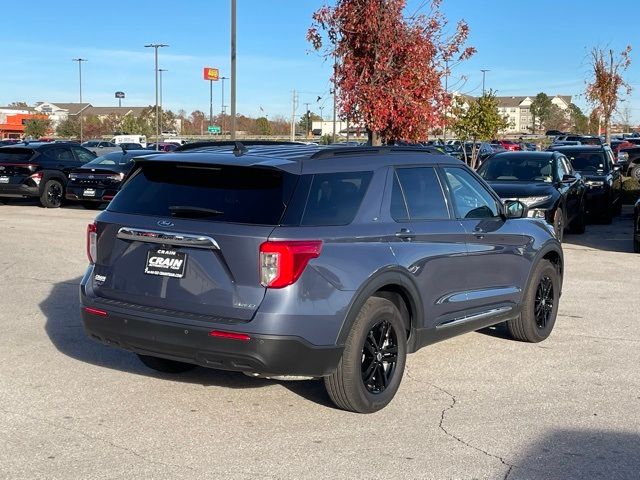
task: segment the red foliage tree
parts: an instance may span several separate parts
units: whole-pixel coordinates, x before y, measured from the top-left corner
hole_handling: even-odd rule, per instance
[[[370,141],[375,144],[381,138],[387,141],[402,140],[414,141],[427,138],[430,127],[442,124],[443,113],[450,100],[441,83],[447,62],[468,59],[476,50],[471,47],[463,48],[469,33],[467,24],[460,20],[451,36],[444,33],[448,22],[439,9],[441,0],[432,0],[430,14],[403,17],[406,0],[337,0],[336,7],[324,6],[313,14],[313,22],[307,33],[308,41],[327,58],[335,61],[333,84],[337,88],[340,115],[358,123],[364,123],[370,134]]]

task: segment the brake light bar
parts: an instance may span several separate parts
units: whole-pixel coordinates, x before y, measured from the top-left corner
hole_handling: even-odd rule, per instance
[[[98,316],[107,317],[109,313],[103,310],[91,307],[84,307],[83,310],[88,313],[94,315]]]
[[[243,333],[213,330],[209,334],[209,336],[219,338],[242,341],[250,341],[250,336]]]
[[[95,264],[95,261],[97,257],[97,226],[95,222],[87,225],[87,233],[86,250],[88,259],[91,264]]]
[[[302,274],[310,260],[319,256],[322,249],[322,241],[318,240],[308,240],[304,241],[268,241],[260,245],[260,280],[262,285],[268,288],[283,288],[296,282]]]

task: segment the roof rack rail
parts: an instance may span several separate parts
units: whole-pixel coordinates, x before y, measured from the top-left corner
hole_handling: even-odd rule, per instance
[[[244,147],[255,146],[266,146],[289,145],[304,145],[300,142],[280,141],[250,140],[241,141],[225,140],[220,141],[202,141],[184,144],[178,147],[174,152],[182,152],[201,148],[212,147],[221,147],[230,146],[240,150]]]
[[[338,156],[347,156],[367,154],[378,153],[376,154],[384,153],[386,154],[394,152],[415,153],[434,154],[435,147],[398,146],[368,146],[366,147],[331,147],[317,152],[310,156],[310,159],[317,159],[332,158]]]

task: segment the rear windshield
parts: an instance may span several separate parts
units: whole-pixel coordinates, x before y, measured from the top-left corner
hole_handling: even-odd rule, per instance
[[[295,186],[296,176],[278,170],[249,168],[230,166],[205,166],[148,164],[134,174],[111,203],[107,210],[116,212],[156,216],[204,219],[223,222],[266,225],[278,225]]]
[[[132,162],[136,155],[132,154],[124,154],[120,152],[115,152],[98,157],[82,166],[86,168],[104,166],[122,166]]]
[[[33,155],[35,151],[28,149],[18,149],[7,147],[3,147],[5,148],[0,149],[0,162],[25,162],[29,160]]]

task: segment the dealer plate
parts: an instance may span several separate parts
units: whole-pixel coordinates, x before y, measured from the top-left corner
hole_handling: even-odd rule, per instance
[[[146,274],[171,277],[176,278],[183,278],[184,276],[187,259],[188,254],[171,249],[163,248],[156,248],[149,251],[147,255],[146,265],[144,271]]]

